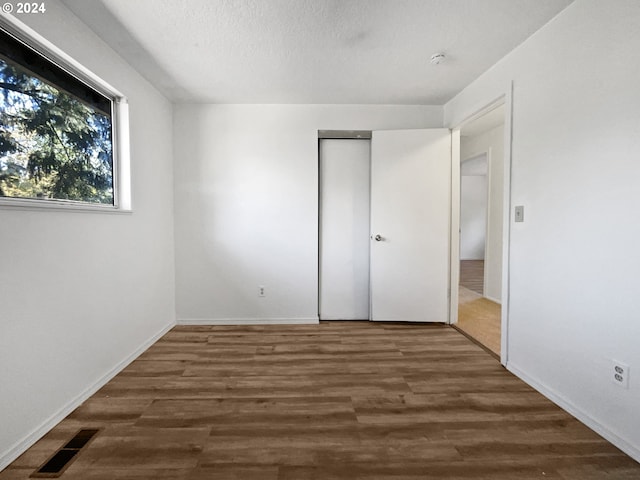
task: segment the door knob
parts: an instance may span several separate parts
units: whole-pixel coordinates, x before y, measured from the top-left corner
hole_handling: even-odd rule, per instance
[[[378,235],[375,235],[374,239],[379,242],[380,240],[381,242],[383,238],[380,234],[376,234]]]

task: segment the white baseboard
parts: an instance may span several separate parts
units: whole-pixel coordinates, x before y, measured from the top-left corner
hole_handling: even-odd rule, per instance
[[[448,319],[436,320],[418,320],[390,318],[387,319],[383,318],[379,318],[377,319],[372,319],[369,321],[376,322],[400,323],[423,324],[445,324],[445,325],[449,324]]]
[[[593,418],[589,414],[578,408],[570,401],[563,396],[528,375],[522,370],[511,362],[508,362],[507,369],[556,404],[624,452],[635,460],[640,462],[640,449],[625,440]]]
[[[497,299],[487,295],[486,295],[483,297],[491,301],[500,305],[501,305],[501,300]]]
[[[298,318],[236,318],[194,319],[177,319],[177,325],[280,325],[303,324],[318,324],[320,320],[316,317],[300,317]]]
[[[0,454],[0,472],[5,468],[59,423],[68,415],[101,388],[173,327],[173,322],[163,328],[146,341],[131,354],[121,361],[108,372],[87,388],[77,396],[69,401],[65,406],[51,416],[8,450]]]
[[[340,318],[336,317],[337,318],[323,318],[320,320],[325,321],[344,321],[363,322],[367,322],[371,321],[370,319],[366,318],[355,318],[357,319],[351,318],[343,318],[345,317]]]

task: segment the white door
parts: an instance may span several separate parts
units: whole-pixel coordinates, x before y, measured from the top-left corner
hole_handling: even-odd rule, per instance
[[[320,143],[320,244],[319,315],[321,320],[369,320],[369,265],[370,159],[370,141],[351,139],[322,139]]]
[[[377,131],[372,132],[371,155],[371,252],[370,277],[371,320],[380,321],[448,322],[450,188],[451,182],[451,136],[448,129]]]

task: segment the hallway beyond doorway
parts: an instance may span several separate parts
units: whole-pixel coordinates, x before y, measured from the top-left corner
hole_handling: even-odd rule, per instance
[[[458,320],[456,327],[495,354],[500,358],[501,332],[501,305],[486,298],[474,291],[461,285],[459,288],[459,297]]]
[[[483,296],[484,290],[484,260],[461,260],[460,265],[460,285],[477,293]]]
[[[456,327],[499,357],[501,342],[501,305],[488,299],[483,296],[484,288],[484,260],[461,260],[460,265],[460,279],[458,313],[458,320]]]

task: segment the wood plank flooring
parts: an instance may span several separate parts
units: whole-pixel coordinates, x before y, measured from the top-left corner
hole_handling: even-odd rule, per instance
[[[458,319],[456,327],[483,345],[499,357],[501,346],[501,305],[490,300],[477,293],[460,285],[459,290]]]
[[[434,325],[379,324],[364,322],[325,322],[311,326],[176,327],[0,474],[0,480],[25,479],[81,428],[102,429],[64,473],[61,479],[290,480],[392,479],[397,480],[473,479],[508,480],[518,479],[603,480],[640,479],[640,465],[502,368],[492,356],[449,326]]]
[[[461,286],[465,287],[481,295],[484,295],[484,260],[460,260],[460,278],[459,282]]]

